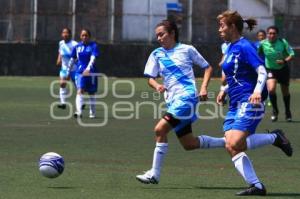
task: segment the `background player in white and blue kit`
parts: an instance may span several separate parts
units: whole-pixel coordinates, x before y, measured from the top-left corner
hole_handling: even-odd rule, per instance
[[[197,119],[196,108],[199,99],[199,95],[202,100],[207,100],[207,88],[212,72],[212,68],[208,63],[193,46],[182,44],[178,42],[178,30],[176,24],[168,20],[164,20],[156,26],[155,32],[157,39],[161,46],[153,51],[149,57],[145,67],[144,74],[149,78],[148,82],[150,86],[160,93],[165,93],[165,100],[167,104],[167,112],[157,124],[154,129],[156,136],[156,146],[154,152],[152,168],[144,174],[135,176],[142,183],[150,184],[148,183],[156,184],[159,182],[161,169],[163,160],[168,150],[168,144],[167,135],[169,131],[174,130],[182,146],[187,150],[191,150],[201,148],[209,148],[224,147],[224,138],[215,138],[208,136],[202,135],[198,137],[193,136],[192,131],[192,123]],[[199,94],[197,90],[195,80],[193,69],[193,65],[197,65],[205,70],[203,80]],[[163,79],[163,84],[158,83],[155,78],[160,75]]]
[[[61,35],[62,39],[59,43],[59,48],[57,61],[57,65],[61,67],[59,75],[60,77],[60,92],[59,90],[60,96],[60,102],[61,102],[58,106],[58,108],[65,109],[66,107],[66,96],[68,92],[66,86],[66,81],[70,79],[74,82],[75,74],[74,70],[77,68],[75,66],[72,71],[68,71],[68,65],[71,58],[71,54],[73,49],[77,44],[77,42],[71,39],[71,30],[68,28],[64,28],[62,31]]]
[[[69,65],[69,69],[70,71],[76,60],[77,60],[77,67],[75,73],[75,81],[77,89],[76,102],[76,111],[74,117],[82,117],[82,107],[84,103],[84,99],[83,97],[84,93],[88,93],[90,97],[90,111],[89,118],[95,118],[95,94],[97,90],[98,83],[97,78],[97,74],[96,76],[97,70],[95,64],[96,59],[99,55],[98,46],[96,42],[90,40],[91,34],[89,30],[83,29],[80,34],[81,43],[80,41],[72,51],[71,59]]]
[[[251,149],[270,144],[275,145],[285,152],[285,155],[292,156],[292,149],[290,143],[281,130],[275,130],[268,134],[254,134],[257,126],[264,116],[264,106],[263,102],[267,97],[267,92],[265,84],[267,77],[267,73],[262,61],[258,55],[256,50],[252,44],[242,36],[243,24],[247,23],[250,31],[257,22],[253,19],[243,20],[239,13],[232,11],[226,11],[218,16],[219,24],[219,32],[222,39],[231,42],[226,52],[222,66],[228,84],[228,88],[227,92],[230,99],[229,109],[224,122],[223,129],[225,133],[226,149],[231,156],[235,167],[250,186],[250,187],[236,194],[239,195],[266,195],[266,190],[264,186],[257,177],[251,162],[249,158],[244,151],[247,149]],[[222,102],[225,95],[225,91],[223,88],[220,92],[217,98],[218,103]]]

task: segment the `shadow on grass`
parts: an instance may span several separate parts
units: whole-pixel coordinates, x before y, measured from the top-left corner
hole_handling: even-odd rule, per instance
[[[190,190],[197,189],[214,190],[236,190],[245,189],[245,187],[215,187],[209,186],[211,187],[199,186],[183,187],[154,187],[150,186],[152,187],[142,187],[145,189],[149,189],[166,190]]]
[[[62,190],[66,190],[71,189],[69,190],[73,189],[77,189],[79,187],[67,186],[55,186],[51,187],[47,187],[47,188],[52,189]]]
[[[267,193],[267,196],[270,197],[294,197],[297,198],[295,197],[299,198],[300,197],[300,193]]]

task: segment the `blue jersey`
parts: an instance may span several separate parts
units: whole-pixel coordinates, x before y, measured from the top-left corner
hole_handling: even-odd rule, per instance
[[[81,42],[76,45],[72,52],[72,58],[77,59],[78,63],[76,72],[78,73],[82,73],[87,67],[90,61],[91,56],[99,57],[99,51],[96,42],[90,42],[87,44],[83,44],[85,43]],[[92,66],[91,68],[91,72],[95,72],[95,66]]]
[[[222,64],[222,68],[226,76],[226,79],[229,86],[228,93],[230,100],[230,108],[237,108],[238,104],[243,102],[247,102],[250,96],[252,95],[256,85],[257,81],[258,73],[257,75],[256,69],[261,65],[265,65],[261,59],[258,55],[256,50],[252,44],[245,38],[241,37],[237,42],[231,43],[227,50],[224,58],[224,62]],[[265,100],[267,96],[267,91],[265,87],[262,93],[263,100]]]

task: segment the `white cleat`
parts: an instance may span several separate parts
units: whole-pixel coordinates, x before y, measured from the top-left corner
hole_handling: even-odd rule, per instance
[[[93,119],[97,117],[96,116],[95,113],[90,113],[89,116],[89,118]]]
[[[142,183],[147,184],[157,184],[159,183],[159,179],[153,175],[151,170],[146,171],[144,174],[141,175],[137,175],[136,178],[136,179]]]

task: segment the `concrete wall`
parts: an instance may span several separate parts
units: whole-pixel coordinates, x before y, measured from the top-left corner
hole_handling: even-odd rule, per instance
[[[0,75],[27,75],[34,76],[41,75],[45,76],[50,75],[58,75],[59,68],[55,64],[57,56],[57,43],[51,44],[40,44],[36,45],[28,44],[0,44]],[[101,56],[97,61],[97,66],[100,72],[109,76],[124,77],[142,77],[143,75],[144,66],[151,51],[157,47],[153,45],[120,44],[110,45],[105,45],[100,45]],[[201,45],[196,47],[200,52],[214,68],[214,77],[220,77],[220,71],[217,65],[221,56],[219,45]],[[300,63],[300,58],[297,56],[291,65],[292,77],[296,78],[300,78],[300,70],[298,70]],[[199,68],[195,66],[196,76],[201,75]],[[295,53],[299,54],[300,50]]]

